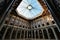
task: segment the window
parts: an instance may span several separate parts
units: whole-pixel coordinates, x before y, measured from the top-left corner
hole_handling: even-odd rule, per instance
[[[34,1],[30,0],[22,0],[22,1],[17,8],[16,11],[20,17],[21,16],[24,18],[29,19],[33,19],[41,15],[43,12],[44,11],[41,5],[38,1],[39,0],[32,0]]]
[[[49,25],[49,22],[45,23],[48,25]]]
[[[53,22],[52,20],[52,24],[55,24],[54,20]]]
[[[40,25],[37,26],[40,27]]]

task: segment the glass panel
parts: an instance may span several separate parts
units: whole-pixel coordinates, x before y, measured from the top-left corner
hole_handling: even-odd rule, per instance
[[[30,0],[22,0],[22,1],[17,8],[16,11],[18,14],[18,15],[23,17],[27,19],[33,19],[41,15],[43,12],[44,11],[41,5],[38,1],[39,0],[32,0],[34,1]]]

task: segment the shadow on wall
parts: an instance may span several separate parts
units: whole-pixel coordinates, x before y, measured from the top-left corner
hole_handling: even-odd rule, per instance
[[[0,0],[0,17],[1,17],[7,8],[11,2],[13,0]]]

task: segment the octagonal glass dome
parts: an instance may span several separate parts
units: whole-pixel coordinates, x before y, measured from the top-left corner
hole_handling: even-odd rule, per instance
[[[41,5],[38,1],[39,0],[22,0],[18,7],[17,7],[16,11],[18,14],[18,15],[23,17],[24,18],[29,19],[33,19],[41,15],[42,15],[43,11],[44,11]]]

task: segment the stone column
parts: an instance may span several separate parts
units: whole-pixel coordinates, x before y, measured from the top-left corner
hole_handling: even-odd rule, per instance
[[[2,40],[6,40],[3,38],[5,38],[7,31],[10,27],[7,27],[3,35]]]
[[[47,36],[48,34],[48,39],[50,40],[49,31],[48,33],[48,28],[46,28]]]
[[[51,28],[56,39],[57,40],[58,40],[58,38],[55,32],[53,27],[51,27]]]

